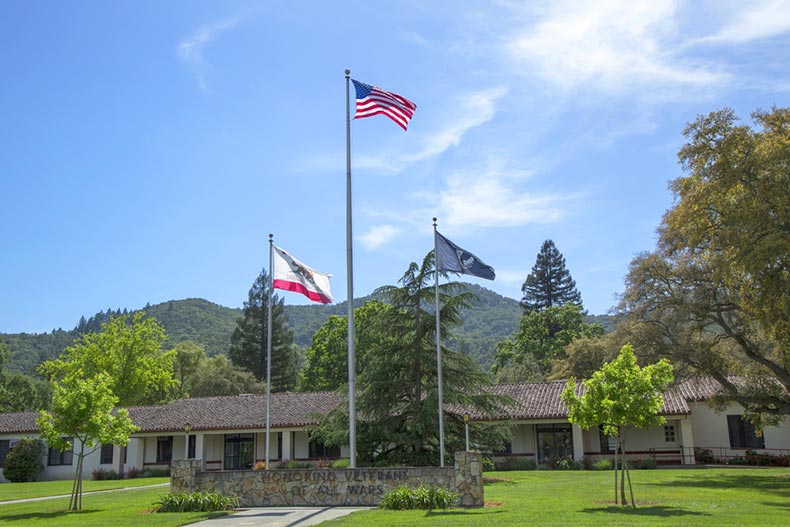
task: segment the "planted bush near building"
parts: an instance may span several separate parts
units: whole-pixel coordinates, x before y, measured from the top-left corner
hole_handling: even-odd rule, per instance
[[[494,462],[495,470],[503,471],[522,470],[534,470],[537,468],[537,464],[534,459],[525,457],[513,456],[509,456]]]
[[[119,474],[114,470],[106,470],[102,468],[97,468],[92,471],[91,475],[91,479],[95,481],[108,480],[115,480],[120,479]]]
[[[227,496],[213,492],[204,493],[198,492],[191,493],[177,493],[167,494],[161,497],[155,504],[155,512],[207,512],[229,510],[238,507],[239,501],[236,496]]]
[[[41,440],[26,437],[19,440],[7,454],[3,468],[3,475],[8,481],[16,483],[35,481],[38,474],[44,470],[43,459],[47,449]]]
[[[385,494],[380,504],[380,508],[395,510],[430,509],[447,509],[455,505],[461,495],[441,487],[430,487],[422,485],[416,488],[405,486],[401,486]]]

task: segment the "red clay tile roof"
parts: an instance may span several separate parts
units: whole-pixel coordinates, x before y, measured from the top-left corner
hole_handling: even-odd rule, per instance
[[[673,389],[679,392],[686,401],[693,402],[700,402],[709,398],[722,390],[722,386],[712,378],[705,377],[701,378],[690,379],[682,382]],[[735,377],[728,378],[737,384],[741,384],[743,381]]]
[[[0,433],[32,433],[39,432],[35,422],[39,415],[37,412],[21,412],[17,413],[0,413]]]
[[[239,395],[184,399],[160,406],[141,406],[129,408],[130,416],[141,432],[175,432],[183,430],[184,424],[188,422],[194,431],[242,429],[260,429],[265,427],[265,395]],[[503,406],[495,415],[489,416],[474,412],[470,414],[473,420],[495,419],[500,420],[554,419],[567,417],[567,410],[559,397],[565,386],[565,381],[493,385],[486,388],[490,393],[509,397],[513,400],[513,404]],[[329,412],[345,399],[334,392],[319,392],[297,393],[272,393],[271,406],[271,426],[275,428],[303,427],[317,422],[315,416]],[[661,415],[686,415],[691,413],[687,402],[705,400],[718,390],[718,384],[709,378],[684,382],[672,388],[665,395]],[[38,415],[35,411],[0,415],[0,433],[30,433],[37,432],[35,421]],[[462,414],[465,409],[448,406],[448,411]],[[578,395],[584,391],[580,383],[576,385]]]
[[[494,385],[486,388],[490,393],[511,397],[515,404],[503,408],[500,414],[487,418],[520,420],[527,419],[544,419],[567,418],[568,414],[567,409],[561,400],[560,396],[566,385],[566,381],[551,381],[545,382]],[[664,396],[664,404],[659,413],[663,415],[686,415],[691,413],[683,393],[673,387]],[[484,420],[488,417],[478,413],[470,414],[473,420]],[[581,383],[577,382],[576,394],[580,395],[584,393],[584,388]]]
[[[194,431],[240,429],[259,429],[265,427],[266,400],[264,395],[239,395],[184,399],[178,400],[164,406],[143,406],[129,408],[130,416],[141,432],[182,431],[184,424],[188,422]],[[277,428],[300,427],[316,423],[315,415],[327,413],[340,403],[342,398],[332,392],[289,393],[272,393],[270,412],[271,426]]]

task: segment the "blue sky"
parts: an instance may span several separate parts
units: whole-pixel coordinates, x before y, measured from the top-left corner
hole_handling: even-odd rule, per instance
[[[310,266],[331,274],[335,300],[346,299],[345,226],[345,68],[358,80],[402,94],[419,106],[407,133],[382,116],[352,122],[355,297],[396,282],[408,266],[433,248],[431,218],[437,215],[441,232],[497,269],[497,281],[469,279],[515,299],[544,239],[551,238],[562,252],[590,313],[604,313],[614,304],[633,255],[655,247],[655,229],[672,200],[666,184],[683,173],[676,159],[686,121],[728,105],[747,121],[752,110],[790,103],[790,2],[557,1],[359,2],[71,1],[8,0],[0,3],[0,196],[0,332],[38,332],[74,327],[80,316],[108,308],[135,308],[172,299],[201,297],[226,306],[241,306],[256,275],[268,261],[267,236]],[[307,303],[299,294],[283,293],[287,303]]]

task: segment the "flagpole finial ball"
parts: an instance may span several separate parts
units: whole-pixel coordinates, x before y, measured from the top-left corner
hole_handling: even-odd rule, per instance
[[[345,74],[346,76],[350,75],[350,70],[348,69],[345,70]]]
[[[268,235],[270,240],[274,239],[273,238],[273,234],[272,233],[268,233],[270,234]]]
[[[434,223],[436,223],[438,219],[437,217],[434,217],[432,218]]]

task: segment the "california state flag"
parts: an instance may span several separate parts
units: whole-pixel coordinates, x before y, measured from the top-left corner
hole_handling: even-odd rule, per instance
[[[325,304],[331,303],[333,299],[331,295],[329,279],[331,275],[319,272],[304,264],[277,246],[273,246],[273,288],[295,292],[303,294],[311,300]]]

